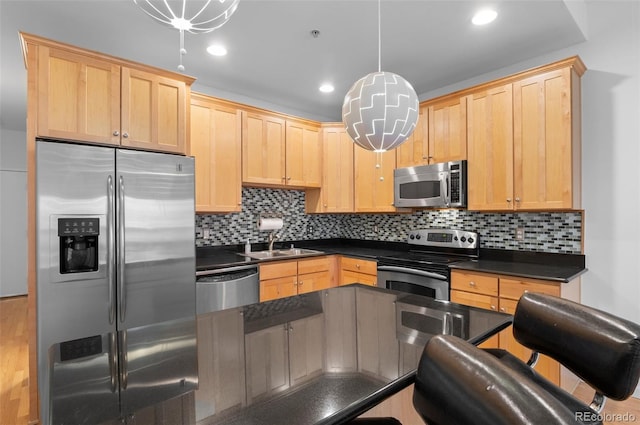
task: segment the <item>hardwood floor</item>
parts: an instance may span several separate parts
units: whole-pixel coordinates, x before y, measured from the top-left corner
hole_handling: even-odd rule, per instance
[[[0,425],[27,425],[29,412],[28,375],[28,343],[27,320],[27,296],[0,299]]]
[[[27,296],[0,299],[0,425],[26,425],[28,421],[28,354],[27,309]],[[607,400],[603,414],[604,419],[620,419],[612,421],[605,421],[605,424],[640,423],[640,399],[631,398],[622,402]],[[593,396],[593,392],[586,384],[581,383],[573,394],[579,399],[589,402]],[[403,425],[415,425],[406,423]]]

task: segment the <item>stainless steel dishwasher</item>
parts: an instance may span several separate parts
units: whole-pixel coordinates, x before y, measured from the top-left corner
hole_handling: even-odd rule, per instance
[[[197,314],[202,314],[259,302],[259,271],[257,265],[246,265],[212,270],[200,271],[196,272],[196,300]]]

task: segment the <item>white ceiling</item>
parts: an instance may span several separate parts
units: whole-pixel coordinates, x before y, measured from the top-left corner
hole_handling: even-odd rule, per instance
[[[223,95],[233,100],[251,99],[279,106],[283,112],[296,111],[300,116],[327,121],[340,121],[343,97],[354,82],[366,74],[377,70],[377,2],[373,0],[241,0],[237,11],[225,25],[211,33],[185,36],[187,53],[184,59],[187,74],[197,78],[194,90]],[[412,84],[419,95],[457,82],[584,41],[585,36],[579,24],[582,0],[442,0],[382,0],[382,70],[400,74]],[[147,16],[130,0],[86,0],[64,1],[0,0],[1,49],[0,54],[0,126],[13,130],[25,130],[26,78],[17,31],[22,31],[162,68],[176,70],[178,63],[179,36],[177,31],[160,25]],[[475,27],[470,24],[471,15],[479,8],[491,4],[499,13],[498,20],[485,27]],[[214,58],[204,51],[214,41],[226,43],[229,53],[225,58]],[[317,88],[323,81],[331,81],[337,89],[329,95],[320,93]],[[319,38],[313,38],[310,33],[314,28],[320,31]]]

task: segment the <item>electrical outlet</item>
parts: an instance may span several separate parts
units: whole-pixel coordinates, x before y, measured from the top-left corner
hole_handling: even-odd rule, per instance
[[[203,238],[205,239],[209,239],[210,237],[210,229],[208,228],[204,228],[203,231]]]
[[[310,226],[307,226],[307,235],[312,235],[314,231],[314,227],[312,225],[308,225]]]
[[[374,233],[378,233],[379,229],[377,224],[375,224],[373,229],[374,231]]]
[[[525,239],[525,231],[524,227],[517,227],[515,231],[515,239],[521,241]]]

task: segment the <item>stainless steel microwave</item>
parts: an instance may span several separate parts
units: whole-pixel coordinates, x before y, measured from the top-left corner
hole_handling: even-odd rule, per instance
[[[467,160],[461,160],[414,167],[399,168],[394,171],[394,206],[399,207],[467,207]]]

